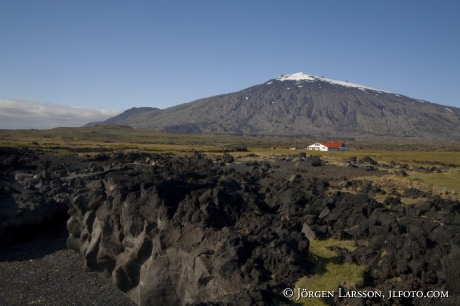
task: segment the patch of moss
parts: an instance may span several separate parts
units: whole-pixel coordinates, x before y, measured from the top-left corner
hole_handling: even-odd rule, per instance
[[[316,273],[302,278],[296,283],[294,293],[293,302],[297,305],[327,305],[326,301],[319,298],[302,298],[296,301],[297,297],[298,288],[302,289],[306,289],[310,291],[336,291],[339,285],[343,285],[347,287],[359,287],[363,282],[367,267],[348,263],[341,264],[337,263],[337,254],[328,248],[332,246],[336,246],[353,250],[356,248],[354,241],[342,240],[328,239],[326,240],[314,240],[310,242],[310,261],[315,264]]]

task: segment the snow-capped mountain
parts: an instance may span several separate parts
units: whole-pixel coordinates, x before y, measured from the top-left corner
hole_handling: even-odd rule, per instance
[[[202,99],[165,109],[144,108],[140,109],[134,108],[101,123],[130,125],[132,127],[183,133],[216,133],[266,135],[330,136],[347,137],[384,135],[389,136],[398,136],[460,138],[460,109],[436,104],[356,84],[300,73],[281,75],[281,76],[237,92]]]

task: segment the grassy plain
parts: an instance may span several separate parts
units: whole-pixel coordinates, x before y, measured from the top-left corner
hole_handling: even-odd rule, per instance
[[[309,145],[316,141],[335,140],[345,141],[350,151],[346,152],[328,152],[328,156],[345,156],[352,154],[358,157],[366,155],[373,154],[385,160],[403,154],[405,160],[409,161],[414,158],[438,159],[438,152],[460,152],[460,143],[451,141],[396,138],[374,138],[340,139],[327,138],[319,139],[311,137],[262,136],[248,135],[243,136],[223,134],[177,134],[139,129],[134,129],[128,126],[110,125],[96,125],[91,127],[81,127],[75,128],[63,127],[46,130],[29,129],[25,130],[0,130],[0,146],[39,146],[44,149],[55,146],[59,146],[71,148],[88,146],[121,149],[126,148],[130,149],[134,147],[139,149],[150,148],[165,148],[169,150],[168,144],[183,147],[171,147],[172,151],[178,149],[182,150],[203,149],[210,147],[217,149],[236,144],[250,148],[262,155],[273,154],[292,154],[291,147],[302,151]],[[428,153],[422,156],[418,156],[418,152]],[[324,152],[312,152],[312,154],[324,154]],[[409,156],[406,152],[412,152]]]
[[[403,138],[365,138],[344,140],[347,144],[349,150],[345,152],[329,152],[307,151],[305,147],[319,140],[310,137],[244,136],[191,134],[176,134],[132,128],[127,126],[109,125],[97,125],[91,127],[69,128],[57,128],[46,130],[0,130],[0,146],[36,148],[48,152],[61,154],[103,152],[110,152],[122,150],[135,150],[151,152],[169,152],[178,154],[195,150],[213,154],[220,154],[224,152],[230,152],[234,157],[259,156],[255,158],[267,158],[278,155],[290,155],[302,152],[313,155],[320,155],[322,159],[331,164],[343,165],[344,160],[353,156],[360,159],[367,155],[380,163],[397,163],[406,164],[410,167],[419,166],[423,167],[450,165],[449,169],[440,173],[424,173],[413,171],[407,171],[409,177],[398,177],[391,172],[386,176],[378,178],[374,177],[362,178],[372,180],[387,188],[404,188],[413,187],[455,199],[460,199],[460,143],[452,141]],[[247,148],[246,152],[241,152],[238,148]]]
[[[56,128],[48,130],[0,130],[0,146],[29,147],[39,147],[44,150],[54,150],[58,149],[71,151],[78,148],[116,150],[125,149],[129,150],[162,151],[180,152],[196,150],[208,152],[221,152],[228,149],[228,147],[236,145],[260,147],[270,146],[271,143],[276,143],[282,146],[287,146],[299,144],[305,146],[310,143],[311,139],[291,139],[272,137],[217,135],[189,134],[176,134],[146,130],[114,125],[100,125],[91,127],[69,128]]]

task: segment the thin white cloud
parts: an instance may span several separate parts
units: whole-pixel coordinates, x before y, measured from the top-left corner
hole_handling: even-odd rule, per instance
[[[75,127],[82,126],[90,122],[102,121],[119,114],[122,110],[114,110],[87,108],[72,107],[26,100],[13,99],[11,100],[0,100],[0,129],[46,129],[58,127]]]

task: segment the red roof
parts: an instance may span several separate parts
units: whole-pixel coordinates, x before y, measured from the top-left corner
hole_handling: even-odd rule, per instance
[[[344,142],[321,142],[321,144],[329,148],[339,148],[343,146],[344,146]]]

